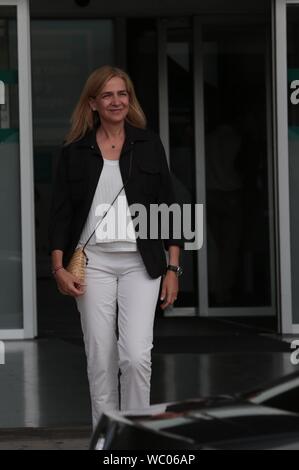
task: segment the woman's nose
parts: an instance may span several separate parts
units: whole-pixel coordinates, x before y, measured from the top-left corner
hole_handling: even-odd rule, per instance
[[[119,104],[120,102],[120,97],[117,95],[112,95],[112,103],[115,104]]]

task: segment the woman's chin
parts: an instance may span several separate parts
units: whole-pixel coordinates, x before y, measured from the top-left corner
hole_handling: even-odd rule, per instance
[[[116,116],[110,116],[105,120],[108,122],[112,124],[121,123],[124,121],[126,116],[124,115],[118,115],[120,116],[114,115]]]

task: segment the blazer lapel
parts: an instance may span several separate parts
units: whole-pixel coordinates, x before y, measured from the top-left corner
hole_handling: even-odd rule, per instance
[[[103,159],[96,140],[96,129],[94,128],[87,133],[78,143],[78,146],[84,148],[87,162],[87,174],[88,182],[85,208],[88,214],[103,167]],[[120,171],[124,185],[129,177],[130,158],[131,152],[133,152],[132,159],[132,168],[134,164],[134,160],[135,142],[140,141],[149,140],[145,130],[137,128],[125,121],[125,141],[122,148],[119,161]]]
[[[138,128],[125,121],[124,128],[125,126],[125,133],[126,137],[120,156],[119,165],[123,183],[125,183],[129,177],[130,167],[130,157],[132,151],[132,168],[134,164],[134,158],[136,151],[135,146],[138,141],[145,141],[149,139],[146,132],[144,129]]]

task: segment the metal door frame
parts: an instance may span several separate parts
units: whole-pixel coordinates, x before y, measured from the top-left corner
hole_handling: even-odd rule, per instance
[[[16,6],[17,10],[17,32],[18,54],[18,81],[19,101],[20,161],[21,229],[22,251],[23,327],[22,329],[0,329],[0,339],[25,339],[34,338],[37,333],[36,288],[35,237],[34,197],[33,160],[32,119],[31,76],[30,20],[29,5],[29,0],[0,0],[0,7]]]
[[[281,320],[281,332],[284,334],[294,334],[299,333],[299,324],[293,324],[291,257],[290,223],[289,165],[288,142],[288,103],[287,58],[287,19],[286,12],[288,4],[299,4],[299,1],[293,0],[273,0],[273,13],[275,24],[275,48],[274,52],[275,62],[275,73],[276,123],[276,135],[278,179],[279,253],[280,298]]]

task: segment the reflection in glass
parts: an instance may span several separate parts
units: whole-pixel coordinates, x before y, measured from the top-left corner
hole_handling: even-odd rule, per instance
[[[133,81],[137,97],[146,116],[148,127],[159,133],[159,117],[158,94],[158,68],[157,45],[157,41],[156,20],[151,18],[129,18],[127,22],[127,69]]]
[[[194,204],[196,200],[195,169],[194,128],[194,122],[193,111],[194,107],[193,88],[193,71],[192,28],[187,18],[185,24],[178,27],[172,27],[168,29],[167,42],[168,97],[169,109],[169,133],[170,165],[176,197],[180,205],[185,204]],[[180,294],[175,304],[176,307],[194,307],[198,305],[197,270],[197,251],[181,251],[181,263],[185,273],[180,279]]]
[[[205,26],[203,32],[204,52],[205,145],[207,232],[209,307],[226,307],[267,306],[271,305],[271,295],[268,182],[266,106],[265,68],[266,58],[266,28],[259,29],[250,25],[250,29],[224,26]]]

